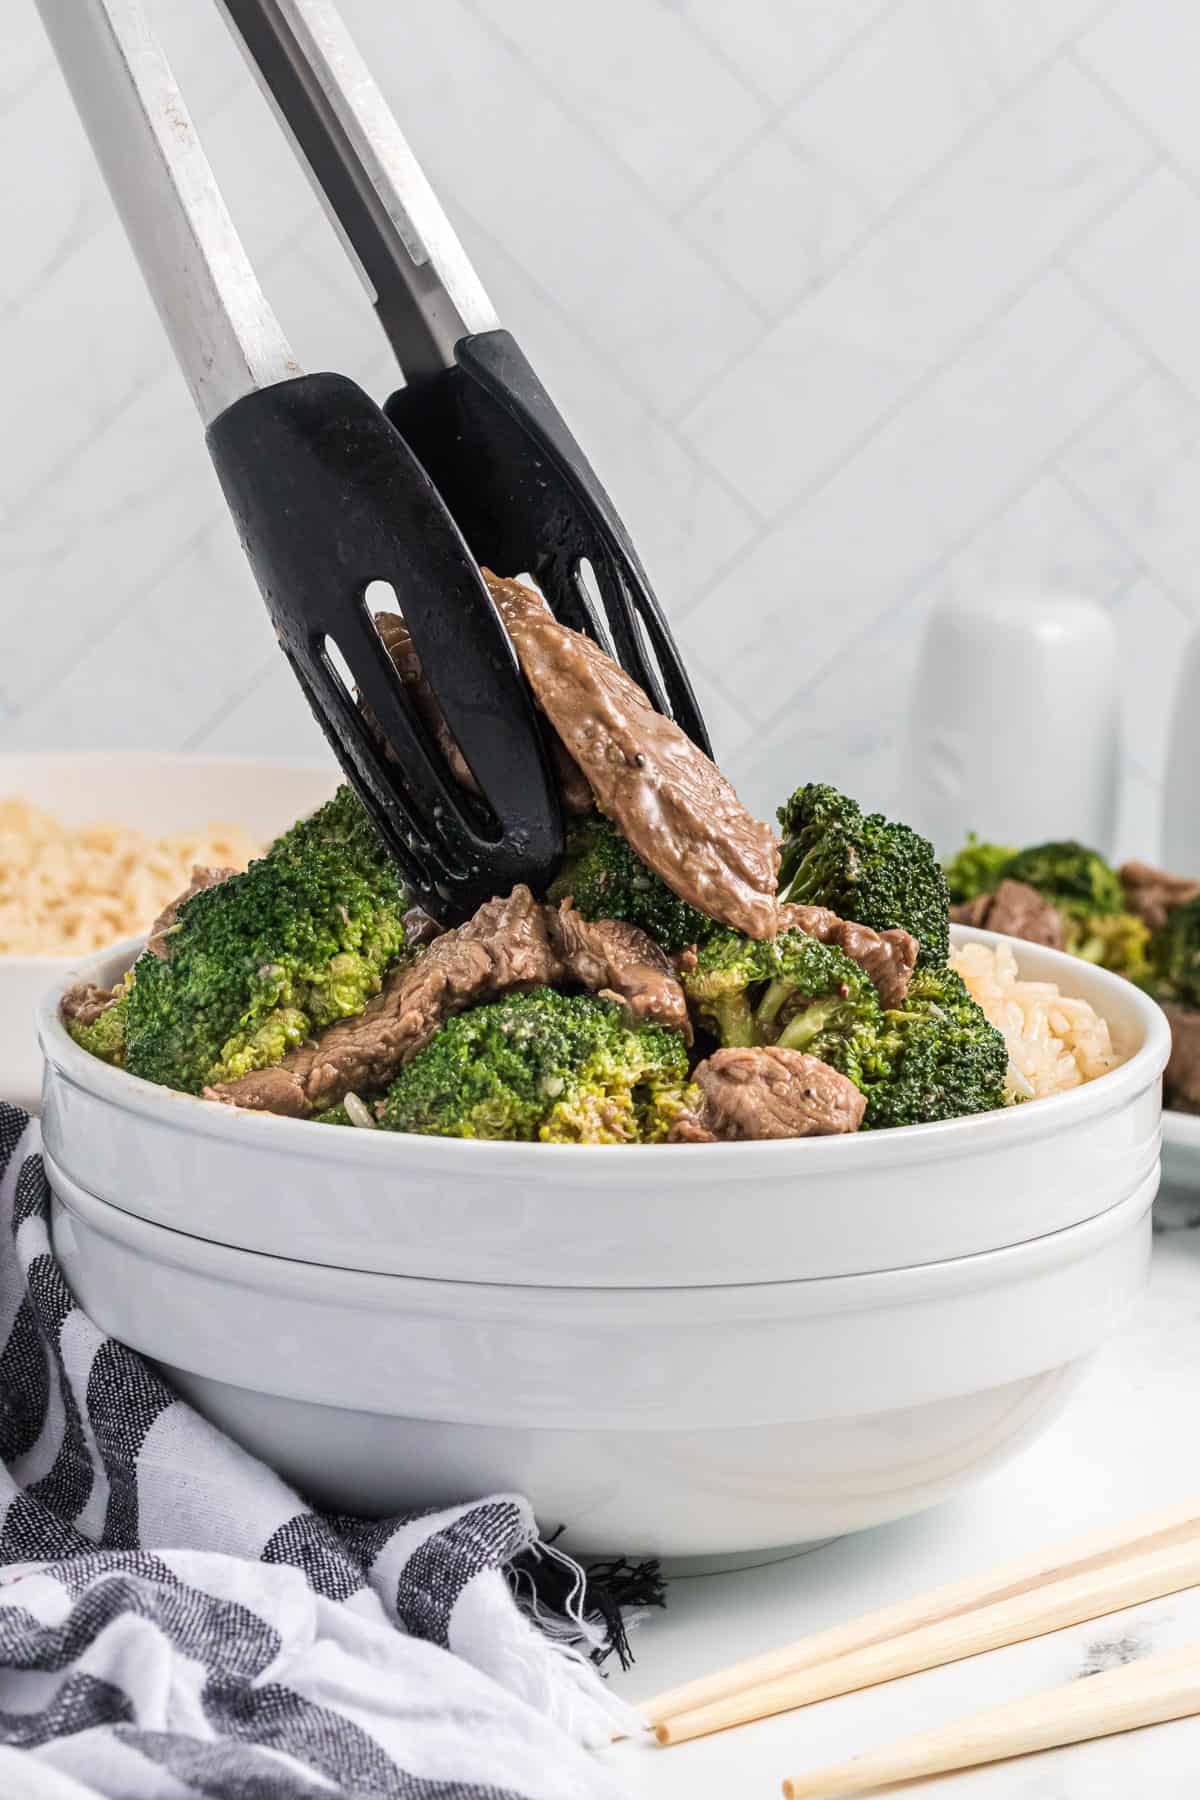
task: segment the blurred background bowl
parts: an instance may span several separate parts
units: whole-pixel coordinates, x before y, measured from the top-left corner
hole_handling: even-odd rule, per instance
[[[211,822],[234,824],[264,844],[331,795],[340,779],[335,765],[173,753],[76,751],[0,754],[0,798],[16,797],[70,825],[113,823],[156,837],[201,830]],[[35,1024],[35,1007],[47,988],[57,982],[64,988],[84,956],[0,956],[0,1098],[36,1111],[40,1098],[42,1064]]]

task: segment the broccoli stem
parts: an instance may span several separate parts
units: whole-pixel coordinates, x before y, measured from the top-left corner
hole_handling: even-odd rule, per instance
[[[801,1050],[821,1032],[843,1003],[840,997],[831,996],[826,999],[814,1002],[795,1015],[788,1023],[776,1041],[779,1047]]]
[[[735,993],[718,996],[709,1004],[717,1026],[717,1035],[722,1047],[753,1047],[759,1040],[756,1034],[754,1017],[746,990],[740,990]]]

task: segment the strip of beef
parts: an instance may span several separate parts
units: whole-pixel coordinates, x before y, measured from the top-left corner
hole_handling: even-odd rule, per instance
[[[197,894],[221,883],[237,872],[234,868],[193,866],[190,883],[186,889],[162,911],[152,926],[147,942],[147,949],[160,960],[166,960],[168,953],[168,941],[183,905]]]
[[[992,895],[980,895],[971,901],[952,907],[951,919],[955,922],[987,929],[1055,949],[1065,949],[1067,935],[1066,922],[1059,910],[1033,887],[1022,882],[1005,878]]]
[[[561,977],[561,963],[549,940],[544,909],[523,884],[506,899],[486,902],[468,922],[435,938],[417,962],[395,968],[362,1013],[333,1024],[316,1040],[292,1052],[279,1064],[207,1090],[207,1096],[248,1108],[304,1117],[337,1104],[347,1093],[381,1088],[417,1053],[446,1019],[476,1003],[505,992],[550,984]]]
[[[249,1108],[304,1118],[334,1105],[351,1092],[376,1091],[386,1085],[452,1015],[499,995],[572,980],[620,1001],[635,1024],[654,1019],[683,1030],[688,1022],[683,993],[664,954],[641,931],[612,922],[589,926],[575,916],[538,903],[523,884],[507,899],[486,902],[468,922],[435,938],[417,961],[394,969],[362,1013],[331,1025],[316,1041],[301,1046],[279,1064],[208,1090],[207,1097]]]
[[[1200,882],[1177,876],[1148,864],[1137,861],[1128,861],[1118,871],[1129,909],[1143,919],[1152,931],[1165,924],[1168,913],[1175,907],[1193,899],[1200,893]]]
[[[797,928],[823,942],[832,944],[864,969],[875,985],[884,1009],[895,1009],[902,1006],[919,951],[919,944],[913,936],[900,928],[890,928],[881,933],[856,922],[845,920],[828,908],[789,903],[780,907],[780,930]]]
[[[859,1130],[865,1110],[865,1097],[849,1079],[815,1058],[788,1048],[774,1047],[721,1049],[697,1067],[693,1077],[703,1097],[698,1110],[676,1122],[669,1137],[671,1142],[749,1141],[840,1134]]]
[[[1169,1003],[1164,1008],[1170,1024],[1172,1048],[1164,1078],[1166,1099],[1169,1106],[1183,1111],[1200,1111],[1200,1012]]]
[[[64,1021],[82,1026],[90,1026],[113,1004],[123,990],[123,983],[114,989],[105,989],[90,983],[80,983],[67,990],[60,1003],[60,1013]]]
[[[778,843],[768,826],[751,818],[717,768],[676,724],[656,711],[642,689],[590,639],[560,624],[532,590],[484,570],[484,577],[511,636],[523,670],[541,708],[585,776],[600,810],[612,819],[640,857],[680,897],[708,915],[761,940],[773,938],[778,928]]]
[[[402,617],[381,611],[373,616],[386,650],[406,686],[410,689],[417,711],[449,764],[455,780],[470,792],[479,793],[478,784],[451,732],[431,685],[424,676],[411,635]],[[592,802],[591,790],[581,772],[558,739],[551,739],[551,753],[564,808],[569,813],[581,814],[590,810]],[[369,708],[363,705],[364,715],[381,738],[378,726]]]
[[[631,1023],[657,1022],[678,1029],[690,1044],[692,1035],[685,997],[671,959],[643,930],[619,920],[586,921],[566,900],[558,910],[546,907],[549,934],[561,959],[567,979],[602,997],[621,1003]]]

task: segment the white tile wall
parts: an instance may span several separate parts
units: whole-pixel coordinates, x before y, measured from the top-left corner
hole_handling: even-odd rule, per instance
[[[678,627],[723,756],[751,803],[767,809],[803,777],[840,779],[873,804],[893,803],[908,676],[931,604],[998,578],[1073,586],[1113,608],[1128,669],[1125,842],[1154,849],[1166,693],[1182,642],[1200,613],[1200,113],[1195,100],[1200,8],[1180,0],[609,0],[600,8],[538,0],[342,0],[347,14],[494,295],[612,488]],[[274,645],[221,505],[188,402],[46,46],[32,0],[7,0],[0,87],[0,745],[161,745],[307,754],[320,741]],[[302,361],[343,368],[383,395],[389,358],[338,248],[207,0],[149,0],[240,224]]]

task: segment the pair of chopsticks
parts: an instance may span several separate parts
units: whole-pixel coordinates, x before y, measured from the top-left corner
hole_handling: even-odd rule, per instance
[[[1026,1557],[999,1569],[956,1582],[657,1696],[642,1707],[662,1744],[671,1745],[1022,1641],[1200,1585],[1200,1502],[1194,1500]],[[1200,1711],[1200,1649],[1153,1658],[979,1716],[785,1784],[787,1799],[858,1792],[867,1787],[1099,1736]]]

